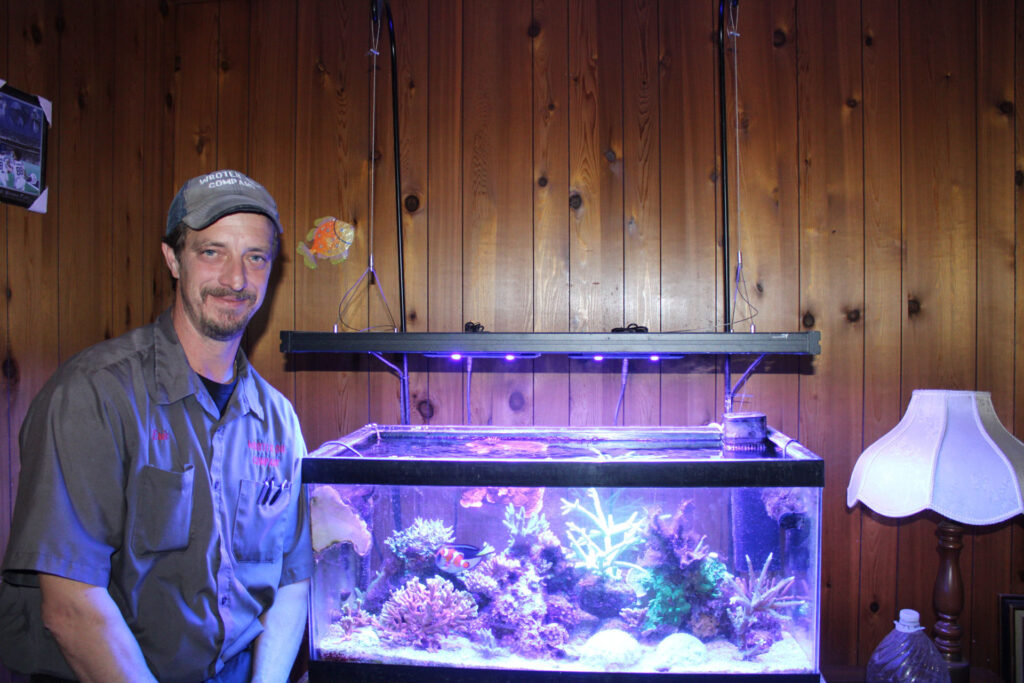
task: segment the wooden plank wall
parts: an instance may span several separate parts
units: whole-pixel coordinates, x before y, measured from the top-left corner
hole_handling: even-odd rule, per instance
[[[809,362],[781,364],[749,381],[738,407],[766,411],[771,424],[797,437],[828,460],[823,517],[822,662],[834,666],[864,664],[900,607],[915,607],[929,619],[936,559],[933,516],[897,522],[845,506],[845,484],[859,452],[895,424],[915,387],[991,390],[1002,421],[1024,436],[1024,280],[1024,119],[1016,112],[1024,87],[1024,0],[742,0],[727,60],[732,267],[741,251],[744,296],[734,308],[738,331],[821,330],[823,354]],[[275,193],[286,227],[275,291],[250,330],[247,346],[257,367],[295,401],[310,447],[370,421],[397,422],[399,383],[374,358],[281,357],[278,330],[374,327],[399,317],[389,39],[382,31],[374,66],[369,3],[350,0],[79,0],[0,0],[0,78],[55,102],[49,159],[50,209],[45,216],[0,206],[0,340],[4,417],[0,422],[0,548],[7,541],[18,466],[16,433],[31,398],[60,362],[85,346],[150,320],[170,302],[171,290],[157,247],[167,204],[180,182],[197,172],[226,166],[249,171]],[[599,331],[636,322],[657,331],[714,329],[724,318],[714,0],[395,0],[407,329],[456,332],[469,320],[495,331]],[[718,419],[722,376],[708,363],[632,364],[624,409],[616,416],[620,368],[564,359],[477,362],[472,376],[448,360],[411,360],[413,422],[440,424],[698,424]],[[972,662],[998,671],[997,593],[1024,593],[1024,527],[1019,519],[968,533],[961,561],[966,580],[965,649]],[[308,270],[294,250],[316,219],[329,214],[350,221],[358,232],[347,263]],[[339,317],[342,295],[356,289]]]

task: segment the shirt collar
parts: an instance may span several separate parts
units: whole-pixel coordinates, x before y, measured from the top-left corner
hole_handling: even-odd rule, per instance
[[[206,406],[204,402],[208,397],[205,389],[201,390],[201,379],[188,363],[173,326],[171,309],[166,309],[153,326],[154,341],[153,345],[154,379],[153,394],[157,402],[163,404],[174,403],[194,394],[205,407],[212,410],[212,405]],[[235,358],[235,370],[238,383],[232,402],[239,400],[241,411],[254,413],[259,419],[263,419],[263,411],[259,399],[257,387],[253,377],[254,372],[240,347]]]

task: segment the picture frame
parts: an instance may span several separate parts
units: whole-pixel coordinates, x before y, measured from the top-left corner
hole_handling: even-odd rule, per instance
[[[46,160],[48,131],[52,123],[52,103],[47,99],[26,93],[11,86],[0,78],[0,201],[14,204],[35,212],[45,213],[47,209]]]
[[[1002,680],[1012,683],[1024,683],[1024,595],[1015,595],[1001,594],[999,598],[1000,602],[1000,655]]]

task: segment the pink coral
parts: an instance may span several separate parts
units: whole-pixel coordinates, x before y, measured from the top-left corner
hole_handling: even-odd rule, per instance
[[[466,632],[477,615],[477,606],[471,595],[455,588],[453,584],[443,577],[428,578],[425,583],[421,583],[418,577],[413,577],[384,604],[379,619],[380,627],[384,638],[396,644],[416,646],[429,651],[439,651],[442,638],[447,635]]]

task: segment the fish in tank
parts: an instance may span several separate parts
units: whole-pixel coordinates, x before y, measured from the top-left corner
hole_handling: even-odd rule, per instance
[[[824,467],[819,457],[775,431],[736,452],[723,445],[721,427],[573,429],[563,428],[385,427],[371,425],[313,452],[304,464],[315,561],[310,601],[310,679],[374,677],[441,666],[450,672],[559,672],[694,676],[740,674],[818,680],[820,498]]]

